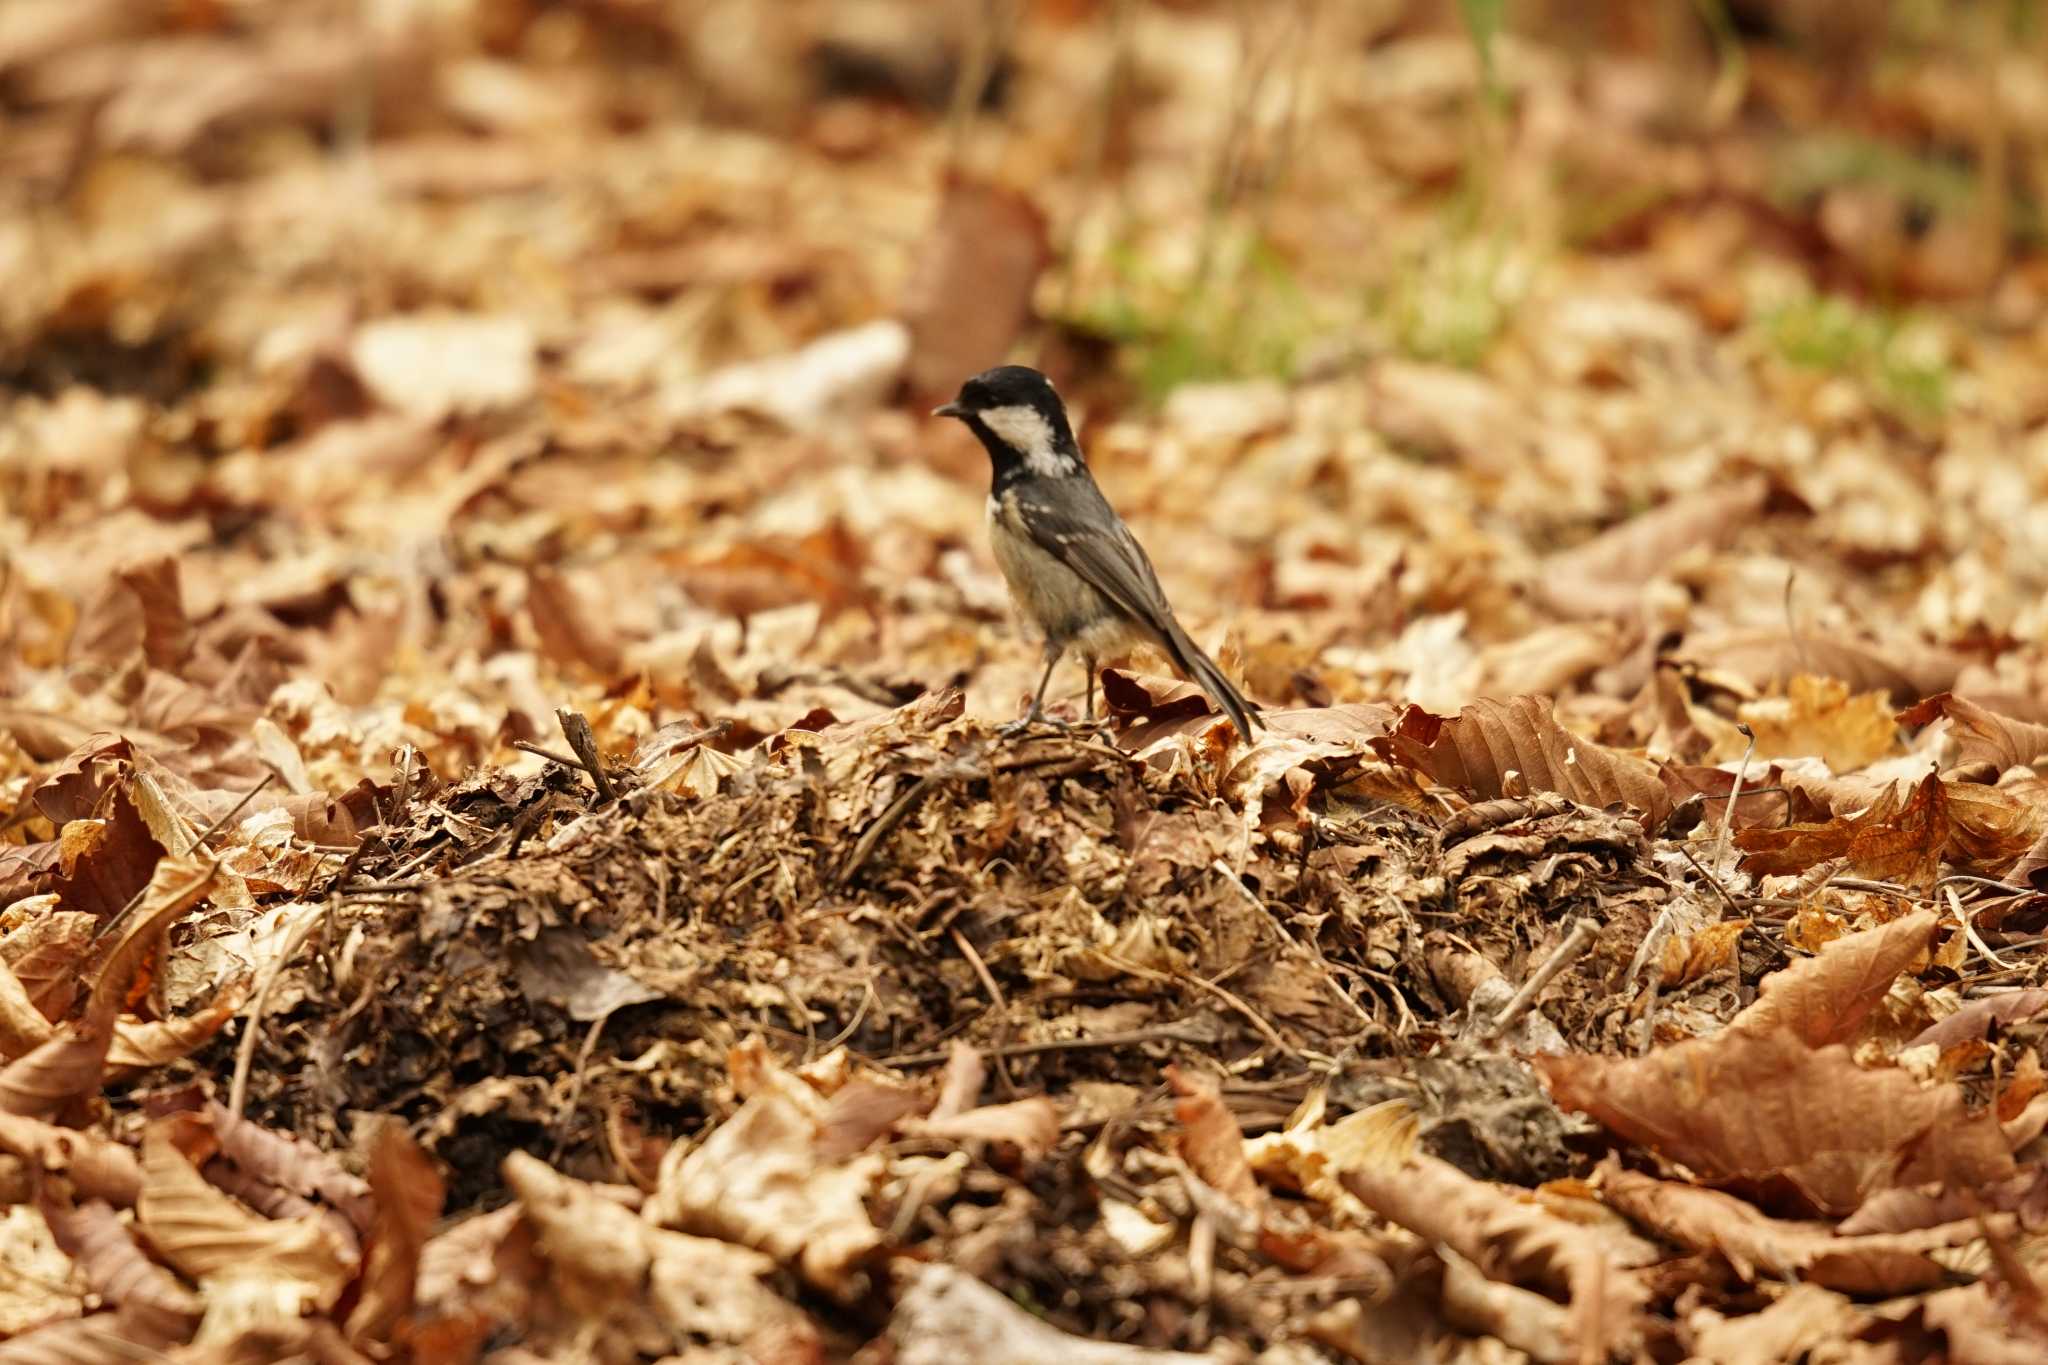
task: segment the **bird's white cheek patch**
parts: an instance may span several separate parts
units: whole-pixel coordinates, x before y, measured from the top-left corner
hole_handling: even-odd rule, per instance
[[[1043,415],[1029,405],[1020,404],[988,409],[977,415],[991,432],[1021,455],[1027,468],[1036,474],[1052,477],[1070,473],[1072,461],[1055,447],[1052,428]]]

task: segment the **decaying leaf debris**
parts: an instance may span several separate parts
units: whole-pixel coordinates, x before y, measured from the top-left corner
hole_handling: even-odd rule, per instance
[[[2032,6],[1757,3],[1583,7],[1176,0],[236,3],[16,0],[0,16],[0,1361],[897,1363],[2022,1361],[2047,1357],[2048,1081],[2048,265],[2048,49]],[[1045,368],[1199,642],[1267,708],[1252,744],[1143,653],[1103,670],[1104,729],[1002,737],[1036,678],[981,532],[986,465],[970,439],[921,415],[968,373],[1009,358]]]

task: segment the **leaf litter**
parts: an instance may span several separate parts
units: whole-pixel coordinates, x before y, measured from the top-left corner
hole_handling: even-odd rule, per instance
[[[0,15],[0,277],[0,1190],[0,1360],[836,1361],[2006,1360],[2040,1355],[2048,831],[2042,462],[2041,76],[2019,42],[1774,4],[1674,43],[1618,25],[1595,40],[1538,6],[1490,37],[1445,6],[873,5],[219,7],[26,0]],[[1144,652],[1102,670],[1103,731],[999,737],[1036,680],[979,528],[985,464],[969,440],[918,415],[973,369],[1022,356],[1060,384],[1105,490],[1150,547],[1192,632],[1267,708],[1253,744]],[[1888,42],[1907,80],[1868,81],[1859,62]]]

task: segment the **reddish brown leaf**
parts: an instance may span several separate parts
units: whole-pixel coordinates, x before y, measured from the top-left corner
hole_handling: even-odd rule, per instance
[[[1640,1058],[1579,1055],[1536,1058],[1559,1106],[1588,1114],[1613,1132],[1692,1168],[1707,1180],[1770,1184],[1781,1180],[1818,1214],[1847,1214],[1876,1190],[1924,1182],[1984,1183],[2004,1178],[2014,1169],[2009,1147],[1993,1115],[1968,1113],[1958,1086],[1926,1087],[1902,1070],[1859,1067],[1842,1045],[1811,1049],[1788,1031],[1761,1033],[1731,1029],[1719,1035],[1687,1041]]]
[[[103,1199],[119,1209],[132,1206],[141,1188],[141,1168],[131,1148],[86,1131],[61,1127],[30,1118],[0,1112],[0,1148],[41,1170],[65,1177],[82,1197]]]
[[[936,217],[917,256],[918,267],[906,291],[901,314],[913,337],[907,377],[914,400],[924,403],[950,396],[964,378],[1001,362],[1031,317],[1033,294],[1039,274],[1051,260],[1045,217],[1026,196],[1006,188],[949,176]]]
[[[432,1159],[412,1140],[401,1121],[387,1118],[378,1123],[369,1146],[369,1185],[375,1210],[358,1301],[347,1323],[348,1337],[359,1343],[387,1339],[391,1329],[412,1312],[421,1252],[442,1209],[445,1196],[444,1183]]]
[[[1734,843],[1744,852],[1741,867],[1753,875],[1796,875],[1824,860],[1843,857],[1858,875],[1923,887],[1931,885],[1951,830],[1944,785],[1932,774],[1916,785],[1893,787],[1861,814],[1814,824],[1800,824],[1778,829],[1753,827],[1737,832]]]
[[[1759,1034],[1785,1030],[1810,1047],[1852,1042],[1901,973],[1925,964],[1939,920],[1935,912],[1922,910],[1883,925],[1833,940],[1815,956],[1799,959],[1763,979],[1759,998],[1737,1015],[1728,1027]]]
[[[1373,747],[1387,758],[1412,766],[1437,782],[1488,800],[1535,791],[1555,792],[1594,808],[1618,803],[1644,813],[1652,824],[1660,822],[1672,804],[1657,767],[1646,759],[1574,736],[1555,721],[1548,698],[1525,696],[1506,701],[1480,700],[1449,719],[1409,706],[1390,735],[1373,741]]]

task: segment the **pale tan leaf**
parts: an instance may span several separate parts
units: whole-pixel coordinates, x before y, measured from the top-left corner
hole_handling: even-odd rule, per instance
[[[1848,684],[1838,679],[1798,675],[1787,683],[1784,693],[1743,703],[1737,713],[1755,734],[1755,756],[1760,759],[1818,757],[1836,774],[1854,771],[1898,751],[1898,730],[1886,694],[1874,691],[1852,695]]]
[[[907,1284],[898,1295],[888,1330],[896,1365],[1042,1365],[1055,1361],[1068,1365],[1208,1365],[1212,1356],[1150,1349],[1068,1335],[1035,1316],[1000,1291],[953,1267],[926,1263],[901,1272]]]
[[[50,1039],[0,1070],[0,1113],[40,1118],[55,1115],[70,1101],[99,1091],[111,1032],[110,1026],[83,1020],[59,1027]]]
[[[1882,691],[1901,707],[1952,688],[1964,665],[1959,657],[1919,646],[1842,640],[1824,636],[1766,631],[1703,636],[1687,640],[1675,657],[1704,669],[1738,676],[1759,692],[1784,688],[1800,674],[1840,679],[1858,693]]]
[[[1678,556],[1693,548],[1721,544],[1754,518],[1769,496],[1769,484],[1762,476],[1752,476],[1686,494],[1612,527],[1582,545],[1550,556],[1541,566],[1534,583],[1538,598],[1553,611],[1566,616],[1625,614],[1640,608],[1643,588]]]
[[[0,1149],[22,1159],[37,1169],[67,1178],[75,1190],[84,1197],[101,1199],[118,1208],[131,1207],[141,1192],[142,1169],[131,1148],[88,1131],[61,1127],[32,1118],[0,1113]]]
[[[816,1124],[788,1100],[772,1092],[756,1095],[693,1150],[677,1143],[663,1163],[658,1187],[649,1207],[650,1216],[663,1227],[726,1238],[766,1252],[782,1262],[796,1266],[810,1283],[835,1295],[853,1292],[855,1267],[881,1245],[882,1235],[869,1220],[862,1198],[882,1169],[881,1157],[867,1154],[829,1165],[818,1157]]]
[[[36,1006],[28,991],[9,966],[0,961],[0,1059],[12,1061],[48,1041],[55,1028]]]
[[[53,1022],[62,1018],[76,998],[79,988],[78,971],[92,936],[96,919],[87,913],[51,907],[0,939],[0,962],[6,962],[40,1013]]]
[[[165,1260],[200,1284],[207,1297],[209,1322],[229,1303],[267,1318],[272,1311],[292,1318],[309,1308],[331,1307],[353,1276],[353,1259],[321,1218],[264,1220],[206,1182],[180,1149],[181,1129],[204,1129],[204,1120],[192,1114],[175,1114],[152,1122],[144,1132],[143,1187],[137,1206],[139,1226]]]
[[[117,1019],[105,1062],[112,1078],[123,1079],[186,1057],[217,1035],[247,999],[251,983],[247,977],[226,983],[211,1002],[194,1014],[177,1019],[146,1021],[125,1015]]]

